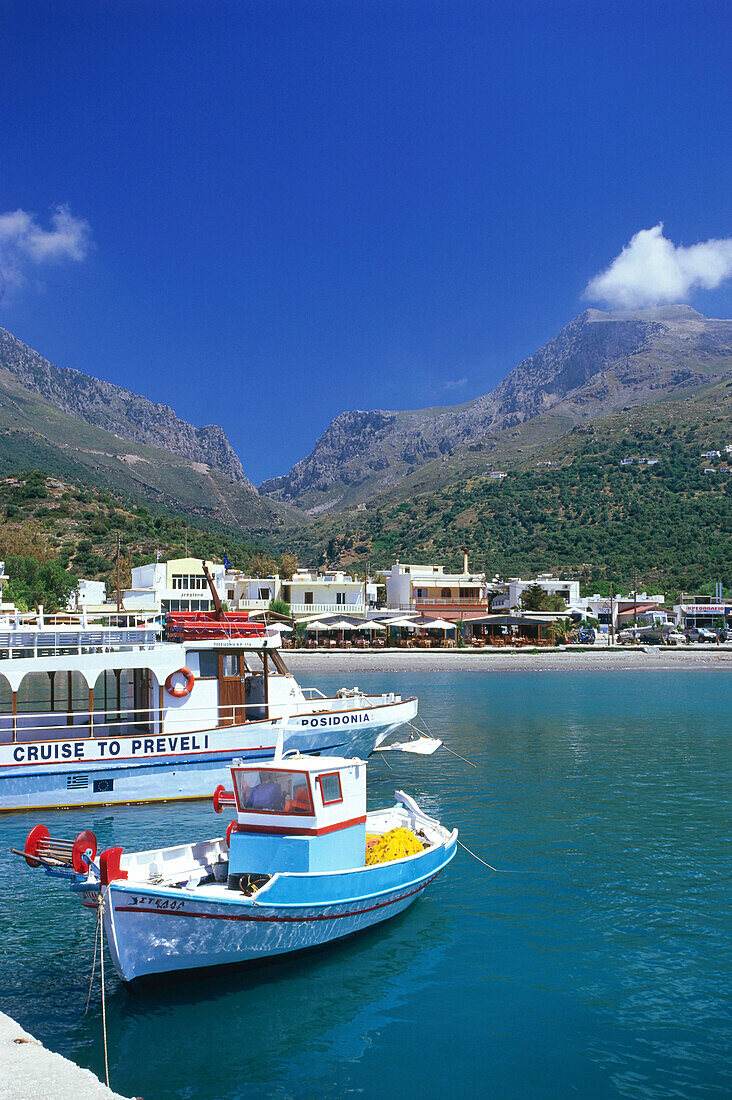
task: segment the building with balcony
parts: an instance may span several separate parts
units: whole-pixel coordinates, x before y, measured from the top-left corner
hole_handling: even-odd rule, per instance
[[[169,611],[212,611],[214,606],[209,587],[204,574],[201,559],[183,558],[133,568],[131,572],[132,586],[123,593],[123,608],[130,611],[151,611],[165,613]],[[212,562],[206,562],[219,598],[223,601],[227,599],[226,572],[224,565]]]
[[[271,600],[282,598],[281,590],[282,582],[278,574],[262,578],[248,576],[243,573],[229,569],[226,575],[226,599],[230,609],[240,611],[263,611],[268,609]]]
[[[513,578],[501,585],[502,591],[492,597],[491,606],[492,611],[502,612],[521,606],[521,598],[524,591],[533,585],[538,585],[549,595],[559,595],[568,607],[580,607],[580,582],[576,580],[562,580],[550,574],[540,574],[534,579]]]
[[[340,613],[351,616],[364,616],[366,607],[364,582],[338,571],[319,574],[310,571],[298,570],[290,580],[282,581],[279,597],[289,603],[292,615],[302,616]]]
[[[485,574],[469,572],[467,552],[463,552],[463,571],[459,573],[445,573],[443,565],[424,565],[396,563],[391,570],[385,573],[387,592],[387,608],[405,611],[415,611],[455,621],[464,616],[488,611],[490,604],[490,596]]]

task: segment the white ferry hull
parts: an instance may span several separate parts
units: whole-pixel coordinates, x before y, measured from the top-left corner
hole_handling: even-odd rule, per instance
[[[140,803],[210,797],[213,789],[230,778],[229,766],[234,758],[268,759],[273,756],[282,723],[276,719],[186,733],[155,736],[143,733],[115,738],[82,736],[77,739],[7,743],[0,745],[0,812]],[[396,702],[348,709],[290,716],[284,724],[284,750],[365,758],[397,729],[417,716],[417,699]]]

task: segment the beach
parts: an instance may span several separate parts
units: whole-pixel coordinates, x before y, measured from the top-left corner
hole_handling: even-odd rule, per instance
[[[732,646],[728,643],[720,646],[694,646],[672,647],[649,646],[591,650],[578,647],[539,650],[399,649],[350,650],[346,649],[288,650],[284,652],[286,662],[294,673],[313,670],[347,672],[365,671],[382,673],[404,671],[448,671],[502,673],[516,671],[652,671],[665,670],[683,671],[708,669],[732,672]]]

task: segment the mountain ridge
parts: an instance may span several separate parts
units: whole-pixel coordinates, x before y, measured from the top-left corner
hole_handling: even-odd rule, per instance
[[[149,444],[215,468],[233,481],[247,485],[253,491],[257,490],[246,477],[241,462],[222,428],[216,424],[197,428],[180,418],[169,405],[152,401],[127,389],[68,367],[57,367],[5,329],[0,327],[0,366],[12,374],[28,389],[42,397],[67,414],[126,439]]]
[[[309,455],[281,477],[267,480],[259,486],[261,494],[297,505],[312,515],[348,507],[384,492],[425,464],[441,458],[447,464],[453,452],[553,411],[569,424],[631,405],[657,400],[686,389],[691,390],[732,370],[732,321],[711,319],[684,305],[656,309],[609,313],[589,308],[568,323],[536,353],[521,362],[489,393],[459,406],[407,411],[359,410],[339,414],[320,437]]]

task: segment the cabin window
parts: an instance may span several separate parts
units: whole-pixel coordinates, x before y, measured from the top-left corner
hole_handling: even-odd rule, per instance
[[[199,678],[217,678],[218,674],[218,653],[212,650],[204,650],[197,653],[199,664]]]
[[[235,677],[239,675],[239,654],[224,653],[222,656],[222,675],[225,677]]]
[[[343,801],[341,786],[340,775],[337,771],[333,773],[325,773],[318,776],[317,781],[320,786],[322,800],[324,805],[328,805],[341,802]]]
[[[307,773],[268,769],[238,768],[232,770],[238,809],[242,811],[279,814],[287,814],[312,816],[314,814]]]

